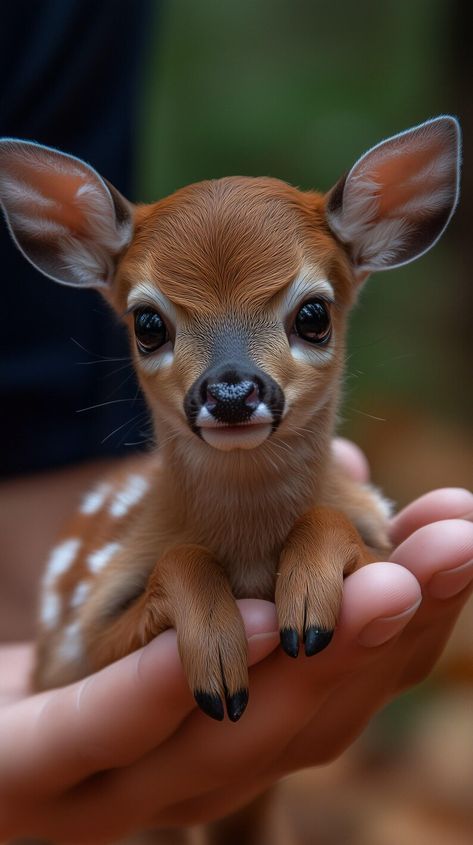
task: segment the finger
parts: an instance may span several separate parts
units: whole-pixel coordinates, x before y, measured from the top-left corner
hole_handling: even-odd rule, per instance
[[[342,606],[339,623],[333,645],[343,648],[351,643],[355,643],[369,649],[384,644],[400,633],[417,611],[422,597],[418,581],[406,568],[390,563],[372,563],[355,572],[345,580]]]
[[[344,604],[339,629],[339,644],[347,637],[347,642],[357,634],[358,643],[371,628],[372,645],[376,645],[393,624],[402,621],[403,630],[399,638],[387,640],[386,649],[372,648],[372,663],[364,664],[350,658],[351,672],[347,671],[341,685],[334,684],[326,699],[321,698],[314,718],[285,750],[282,768],[326,762],[345,748],[358,734],[368,719],[384,700],[396,692],[403,669],[415,655],[417,675],[430,667],[426,660],[434,660],[440,649],[439,645],[433,657],[426,652],[426,642],[416,631],[415,622],[422,611],[418,610],[413,623],[408,624],[412,614],[407,607],[403,613],[401,606],[414,598],[418,602],[420,597],[419,586],[415,579],[414,586],[405,568],[400,579],[395,578],[396,572],[387,570],[383,574],[384,564],[375,564],[352,575],[345,585]],[[420,572],[429,578],[433,570],[427,567],[434,550],[438,555],[437,562],[443,570],[453,560],[462,567],[470,554],[470,530],[462,525],[459,532],[459,525],[449,526],[442,525],[438,528],[430,527],[402,550],[403,562],[408,566],[411,553],[419,558]],[[370,595],[374,598],[379,609],[385,599],[384,614],[390,611],[392,615],[380,623],[372,620],[363,631],[359,631],[360,624],[370,616]],[[437,640],[446,638],[452,624],[449,620],[437,615],[431,621],[431,628]],[[195,798],[189,805],[187,811],[191,813],[197,811],[198,803]],[[204,796],[202,808],[211,803],[211,796]],[[443,537],[445,545],[438,547]]]
[[[399,676],[399,690],[425,678],[435,664],[442,651],[460,612],[470,595],[473,583],[473,524],[462,520],[447,520],[423,527],[402,543],[394,553],[396,558],[415,573],[422,586],[424,597],[421,607],[401,639],[404,643],[404,658]]]
[[[392,555],[392,560],[406,567],[415,575],[425,592],[429,593],[430,581],[434,588],[440,584],[444,587],[444,598],[448,598],[466,587],[473,577],[473,524],[460,519],[448,519],[421,527],[399,545]],[[434,594],[434,599],[442,596]]]
[[[33,665],[34,652],[32,644],[28,643],[20,643],[18,644],[7,644],[0,646],[0,706],[19,700],[27,694],[29,680]]]
[[[175,824],[179,818],[186,824],[204,823],[219,814],[229,813],[265,789],[272,782],[297,767],[299,759],[305,766],[327,761],[327,748],[343,750],[348,742],[347,736],[356,736],[368,717],[379,705],[379,697],[361,695],[359,711],[353,712],[352,699],[341,695],[343,705],[329,695],[340,688],[338,682],[328,681],[326,673],[322,680],[323,688],[317,679],[319,694],[316,713],[325,712],[322,718],[314,717],[314,726],[304,723],[300,738],[293,737],[288,745],[286,736],[280,743],[280,736],[270,737],[267,743],[272,749],[272,760],[261,772],[252,767],[253,776],[250,783],[244,778],[234,781],[231,785],[205,791],[177,805],[164,808],[157,820],[161,824]],[[363,568],[345,580],[343,606],[338,628],[338,639],[334,641],[331,663],[335,664],[338,675],[357,679],[355,687],[360,684],[361,672],[369,672],[360,657],[365,654],[370,658],[370,647],[389,640],[402,631],[414,614],[420,603],[421,595],[418,583],[407,570],[402,567],[382,563]],[[327,734],[335,720],[328,717],[333,710],[337,711],[338,738],[334,738],[332,730],[327,742]],[[296,726],[298,735],[300,726],[292,708],[287,708],[291,715],[292,727]],[[372,650],[372,659],[378,660],[379,650]],[[330,706],[323,705],[328,694],[330,698]],[[364,636],[367,642],[360,649],[360,641]],[[290,685],[293,690],[297,687],[297,680]],[[304,661],[309,671],[311,661]],[[268,693],[268,699],[273,703],[274,699]],[[278,678],[284,685],[284,676]],[[278,742],[282,749],[278,754]]]
[[[397,546],[418,529],[423,526],[444,519],[466,518],[473,519],[473,494],[467,490],[460,488],[445,488],[429,492],[410,504],[394,517],[391,523],[391,538]]]
[[[343,680],[337,691],[339,696],[329,696],[317,711],[317,716],[290,746],[293,765],[299,767],[314,764],[313,747],[317,747],[321,762],[326,762],[344,749],[358,734],[371,715],[385,700],[426,677],[442,650],[467,595],[467,583],[473,580],[473,524],[460,520],[448,520],[421,527],[394,551],[393,559],[414,574],[424,593],[422,602],[414,614],[405,613],[393,618],[370,623],[358,637],[358,641],[373,646],[384,644],[383,649],[372,648],[372,662],[353,661],[354,672]],[[374,564],[355,573],[347,579],[344,610],[345,620],[350,628],[352,614],[356,628],[356,612],[366,596],[363,579],[370,569],[382,579],[381,564]],[[392,633],[391,627],[401,621],[403,626],[397,637],[384,641],[383,630]],[[354,593],[350,604],[350,588],[363,590],[359,597]],[[344,713],[344,706],[349,700],[349,714]],[[450,592],[457,589],[457,598],[453,599]],[[440,599],[439,592],[442,588],[446,598]],[[377,587],[374,579],[368,589]],[[403,585],[393,584],[396,591]],[[320,733],[320,724],[324,724],[324,731]]]
[[[333,642],[322,656],[291,661],[279,650],[257,666],[250,675],[250,703],[243,719],[236,725],[224,722],[215,725],[196,712],[182,725],[180,731],[152,753],[128,769],[107,775],[100,783],[101,806],[104,813],[123,812],[124,819],[136,814],[136,824],[174,803],[178,794],[187,801],[210,790],[220,788],[227,780],[237,784],[250,770],[253,778],[270,769],[273,762],[311,716],[318,705],[345,675],[355,673],[371,650],[357,643],[357,637],[369,623],[387,615],[390,621],[419,603],[420,591],[415,578],[402,567],[391,564],[376,564],[350,576],[339,629]],[[83,795],[72,796],[68,811],[81,818]],[[392,637],[407,621],[397,619],[395,629],[389,628]]]
[[[240,779],[237,783],[223,784],[220,788],[210,790],[186,801],[177,803],[165,808],[152,819],[154,826],[167,827],[204,825],[223,818],[246,806],[269,789],[274,783],[277,778],[276,773],[270,772],[260,776]],[[280,843],[294,842],[292,836],[288,837],[281,832],[281,819],[278,814],[278,804],[271,808],[271,815],[267,821],[270,826],[268,830],[266,825],[265,832],[267,836],[272,836]],[[277,797],[271,795],[270,800],[277,801]]]
[[[347,472],[350,477],[357,481],[363,482],[367,482],[370,476],[369,465],[366,457],[359,447],[352,442],[339,436],[332,441],[332,453],[337,464]]]
[[[177,649],[175,632],[167,631],[145,647],[79,683],[33,697],[3,711],[0,727],[0,783],[5,783],[11,793],[39,795],[63,790],[93,773],[104,769],[128,765],[171,735],[195,706],[183,673]],[[251,661],[260,660],[275,648],[278,641],[274,607],[270,602],[247,600],[240,605],[250,643]]]

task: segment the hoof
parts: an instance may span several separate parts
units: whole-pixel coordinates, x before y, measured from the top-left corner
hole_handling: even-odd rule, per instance
[[[280,631],[280,635],[281,645],[286,654],[293,658],[298,657],[299,647],[299,637],[297,631],[294,629],[289,629],[287,628]]]
[[[227,696],[226,699],[227,711],[229,719],[233,722],[238,721],[244,712],[247,706],[249,694],[247,688],[239,691],[232,696]]]
[[[208,716],[218,721],[222,721],[224,718],[224,708],[222,700],[219,695],[215,695],[201,691],[194,692],[194,697],[200,709]]]
[[[305,652],[306,656],[312,656],[323,650],[328,646],[332,639],[334,631],[315,627],[309,627],[305,633],[304,641],[305,645]]]

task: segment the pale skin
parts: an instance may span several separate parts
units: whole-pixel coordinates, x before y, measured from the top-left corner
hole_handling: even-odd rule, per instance
[[[426,676],[435,662],[471,589],[473,550],[473,495],[464,490],[435,490],[408,506],[392,521],[391,534],[396,547],[391,562],[364,567],[346,579],[340,620],[332,644],[316,657],[291,660],[280,649],[275,609],[271,603],[253,600],[239,601],[248,636],[251,671],[251,702],[239,724],[212,722],[197,710],[180,665],[174,631],[167,631],[144,648],[79,683],[35,696],[27,696],[27,679],[33,656],[31,646],[4,646],[0,651],[0,837],[34,835],[60,842],[98,842],[114,840],[141,828],[203,823],[230,813],[291,771],[328,762],[346,749],[375,712],[398,693]],[[335,446],[338,459],[352,476],[363,481],[367,476],[366,461],[356,448],[340,440]]]

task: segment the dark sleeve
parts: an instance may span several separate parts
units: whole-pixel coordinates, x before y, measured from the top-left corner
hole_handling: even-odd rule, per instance
[[[41,276],[21,257],[2,224],[0,235],[0,258],[2,293],[0,312],[0,428],[1,444],[0,473],[6,475],[57,467],[66,463],[131,451],[127,444],[145,440],[150,428],[129,361],[126,334],[96,292],[63,287]],[[0,33],[0,74],[3,81],[0,105],[0,134],[34,140],[66,151],[86,160],[131,199],[136,113],[139,101],[141,73],[152,15],[160,3],[135,0],[3,0]],[[102,408],[80,412],[83,407],[109,402]]]

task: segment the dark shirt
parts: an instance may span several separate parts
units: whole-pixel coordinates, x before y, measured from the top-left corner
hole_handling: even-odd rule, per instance
[[[137,396],[137,385],[128,363],[129,351],[124,331],[97,292],[63,287],[42,276],[24,260],[2,224],[0,234],[0,257],[2,294],[0,312],[0,474],[7,475],[56,467],[67,463],[131,451],[127,444],[145,440],[149,429],[143,400]],[[78,156],[88,162],[131,200],[136,114],[140,93],[140,80],[151,16],[150,0],[8,0],[2,3],[0,34],[0,77],[3,81],[0,102],[0,135],[33,140]],[[103,407],[79,413],[80,409],[106,402]]]

